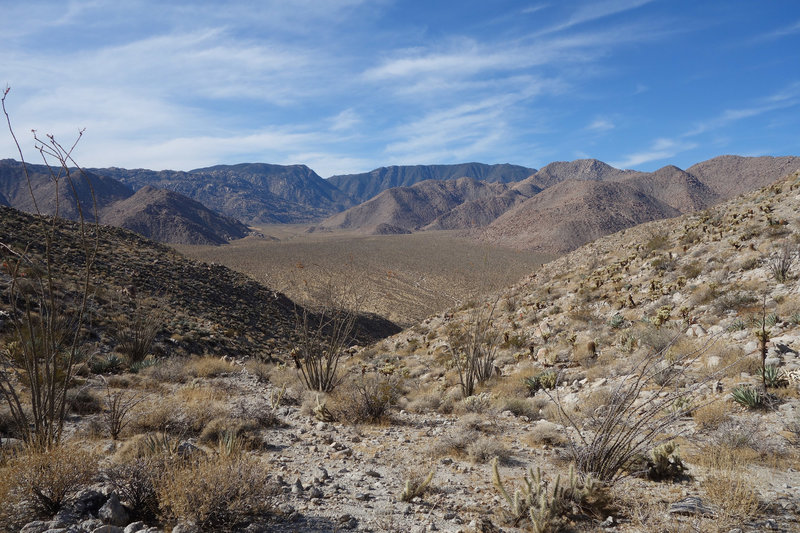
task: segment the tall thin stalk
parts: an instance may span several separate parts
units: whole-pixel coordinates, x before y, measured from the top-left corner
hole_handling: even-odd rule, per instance
[[[43,214],[35,197],[30,173],[5,105],[10,89],[6,87],[2,99],[2,110],[22,163],[23,172],[37,217],[27,233],[28,243],[0,242],[0,249],[9,275],[8,298],[11,307],[12,339],[0,353],[0,394],[9,406],[11,414],[25,441],[31,446],[44,450],[59,443],[62,434],[66,412],[67,392],[74,376],[74,366],[80,355],[93,266],[99,243],[96,200],[91,182],[71,156],[82,135],[81,130],[72,146],[65,147],[49,134],[43,139],[33,130],[35,146],[47,169],[55,191],[55,212]],[[78,234],[83,260],[74,291],[68,291],[64,283],[69,277],[67,260],[57,252],[66,222],[59,218],[62,182],[76,204]],[[93,221],[87,219],[75,185],[76,179],[86,179],[91,196]]]

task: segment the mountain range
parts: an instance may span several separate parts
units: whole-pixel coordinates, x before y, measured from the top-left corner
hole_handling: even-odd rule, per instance
[[[471,236],[484,242],[558,255],[606,234],[644,222],[700,210],[737,195],[768,184],[800,167],[800,157],[746,157],[725,155],[682,169],[670,165],[653,172],[617,169],[595,158],[551,163],[538,170],[509,164],[488,165],[477,163],[382,167],[366,173],[333,176],[326,181],[305,165],[275,165],[259,163],[214,166],[187,171],[108,168],[89,169],[86,174],[93,184],[101,222],[128,228],[163,242],[194,244],[220,244],[248,235],[249,229],[243,224],[314,223],[316,230],[349,230],[364,234],[389,234],[442,229],[467,231]],[[0,203],[35,213],[20,164],[10,159],[0,161]],[[32,186],[42,213],[55,213],[55,194],[46,167],[31,165]],[[89,191],[83,180],[77,180],[76,192],[84,205],[89,205]],[[63,201],[59,207],[61,215],[74,219],[78,212]],[[58,185],[62,199],[68,190],[64,180]]]

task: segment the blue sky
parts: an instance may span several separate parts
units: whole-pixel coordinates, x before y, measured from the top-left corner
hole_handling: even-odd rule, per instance
[[[184,170],[216,164],[245,162],[304,163],[322,175],[368,171],[381,165],[467,162],[512,163],[539,168],[552,161],[592,157],[623,168],[653,170],[670,163],[683,168],[717,155],[800,155],[800,4],[797,0],[743,1],[625,0],[573,1],[490,1],[292,0],[181,2],[140,0],[2,1],[0,83],[12,87],[6,103],[16,131],[28,151],[33,147],[29,132],[33,127],[68,142],[79,128],[87,128],[75,157],[82,165]],[[7,133],[0,135],[0,157],[17,157]]]

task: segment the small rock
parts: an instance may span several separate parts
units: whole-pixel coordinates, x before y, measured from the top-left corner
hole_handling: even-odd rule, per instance
[[[129,524],[125,527],[123,533],[135,533],[147,528],[143,521],[138,521]]]
[[[92,533],[123,533],[123,529],[117,526],[106,524],[95,529],[90,532]]]
[[[367,494],[363,493],[356,493],[354,497],[356,500],[361,501],[366,501],[370,498],[369,497]]]
[[[330,479],[330,476],[328,472],[325,468],[320,466],[315,469],[313,476],[315,481],[321,482]]]
[[[20,533],[42,533],[49,529],[49,522],[43,521],[34,521],[25,525],[21,528]]]
[[[606,528],[611,528],[615,527],[616,523],[616,522],[613,516],[608,516],[600,525],[601,527]]]
[[[294,494],[300,494],[304,492],[304,488],[300,479],[298,477],[292,486],[291,491]]]
[[[129,513],[120,502],[116,493],[112,493],[104,505],[102,506],[98,512],[98,517],[108,524],[121,527],[127,525],[129,522]]]
[[[382,476],[377,472],[373,470],[368,470],[366,473],[367,476],[370,476],[376,478],[381,478]]]
[[[180,522],[172,529],[172,533],[199,533],[197,526],[193,523],[189,522]]]
[[[323,493],[320,489],[316,487],[312,487],[308,492],[311,499],[321,498],[323,497]]]
[[[670,505],[668,512],[670,514],[710,516],[715,516],[716,513],[710,508],[705,505],[699,497],[689,496]]]

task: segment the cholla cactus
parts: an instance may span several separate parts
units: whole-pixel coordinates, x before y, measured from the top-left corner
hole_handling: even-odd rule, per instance
[[[567,514],[571,512],[573,504],[582,507],[598,500],[602,487],[589,476],[581,483],[575,474],[574,466],[570,466],[568,480],[565,485],[561,485],[561,475],[557,476],[550,490],[547,481],[543,479],[541,469],[537,467],[536,472],[531,467],[523,478],[524,486],[516,490],[512,496],[503,485],[498,468],[498,459],[493,460],[493,481],[510,508],[507,512],[509,520],[515,525],[527,520],[535,533],[545,533],[558,530]]]

